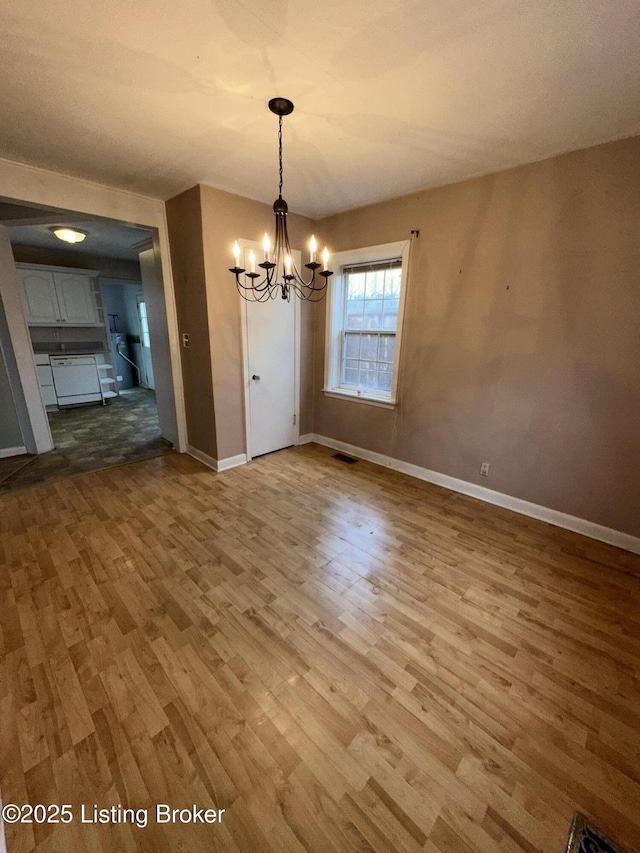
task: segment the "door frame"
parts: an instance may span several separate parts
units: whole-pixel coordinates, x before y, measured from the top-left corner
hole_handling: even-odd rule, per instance
[[[171,379],[171,405],[175,413],[176,449],[180,452],[187,452],[187,432],[177,313],[170,253],[166,212],[164,201],[49,171],[36,167],[17,163],[0,158],[0,184],[3,198],[106,218],[157,230],[158,254],[162,280],[162,293],[165,307],[169,350],[168,357],[169,372]],[[39,453],[52,447],[45,410],[40,397],[38,384],[24,389],[27,406],[40,413],[46,424],[50,447],[42,448]],[[36,417],[32,414],[32,428],[37,431]],[[33,376],[38,377],[32,364]],[[26,325],[22,310],[22,322]]]
[[[242,371],[244,387],[243,399],[244,403],[245,438],[246,462],[252,461],[251,436],[251,416],[250,385],[248,347],[248,333],[247,300],[238,294],[241,306]],[[295,418],[294,431],[294,446],[299,444],[300,414],[300,355],[301,311],[300,300],[293,295],[294,305],[294,414]],[[237,239],[241,250],[254,250],[259,258],[258,253],[263,251],[261,243],[253,241]],[[299,268],[301,261],[301,253],[297,250],[292,250],[294,262]]]
[[[0,330],[9,380],[23,439],[27,452],[39,454],[52,450],[54,445],[46,411],[42,398],[33,348],[26,320],[21,287],[17,273],[7,227],[0,225],[0,312]]]

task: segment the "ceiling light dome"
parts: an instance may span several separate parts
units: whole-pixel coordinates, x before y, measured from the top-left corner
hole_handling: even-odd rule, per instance
[[[50,229],[57,238],[65,242],[73,244],[81,242],[86,238],[88,232],[63,226],[55,226],[50,228]]]

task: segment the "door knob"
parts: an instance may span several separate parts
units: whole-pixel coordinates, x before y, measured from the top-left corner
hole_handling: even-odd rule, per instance
[[[252,377],[252,379],[258,381],[260,380],[260,376],[255,374],[253,374]]]

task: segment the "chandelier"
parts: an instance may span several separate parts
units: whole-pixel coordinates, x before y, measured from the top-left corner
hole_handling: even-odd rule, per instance
[[[316,302],[324,297],[329,277],[333,274],[328,268],[329,255],[326,246],[322,254],[322,264],[316,260],[317,244],[315,236],[311,236],[309,244],[310,260],[304,267],[311,272],[307,281],[298,270],[290,244],[287,227],[288,205],[282,197],[283,174],[282,155],[282,119],[293,112],[294,106],[290,100],[276,96],[268,102],[269,109],[278,116],[279,172],[279,195],[273,206],[275,218],[275,239],[272,251],[270,236],[265,233],[262,244],[264,255],[263,262],[257,264],[264,273],[256,272],[256,259],[254,251],[249,252],[249,272],[239,265],[241,249],[236,239],[233,248],[234,266],[228,270],[235,275],[238,292],[248,301],[263,302],[281,295],[282,299],[289,301],[292,292],[302,299]]]

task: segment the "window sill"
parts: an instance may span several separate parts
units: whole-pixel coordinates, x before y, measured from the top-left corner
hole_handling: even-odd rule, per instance
[[[387,409],[395,409],[397,406],[397,400],[387,399],[371,396],[359,395],[353,391],[335,388],[331,389],[324,388],[323,392],[325,396],[338,399],[347,400]]]

